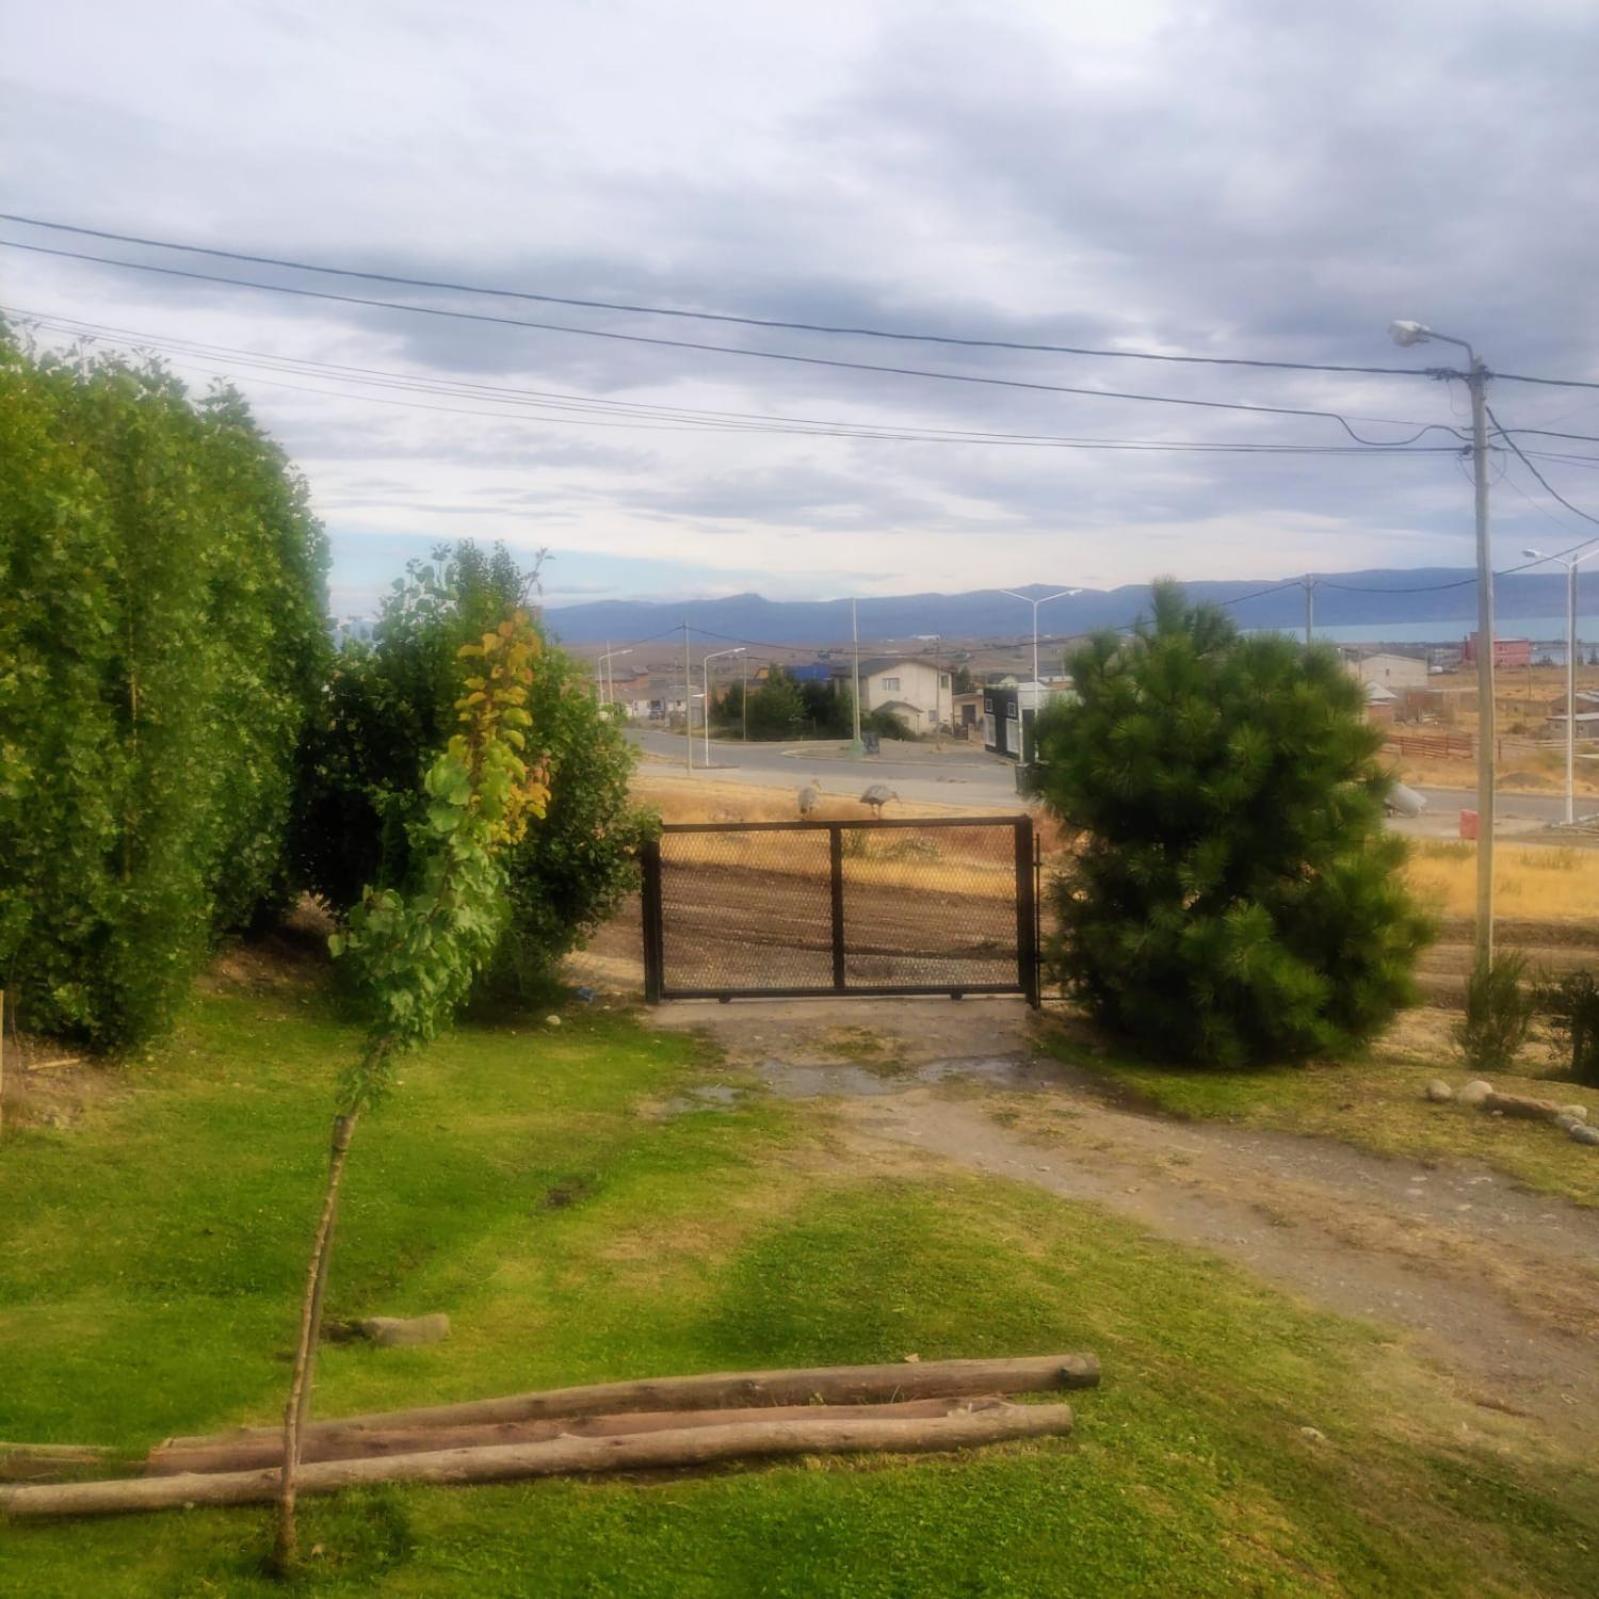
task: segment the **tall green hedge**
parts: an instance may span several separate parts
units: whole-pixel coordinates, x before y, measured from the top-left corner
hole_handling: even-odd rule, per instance
[[[0,980],[27,1025],[109,1047],[134,1045],[163,1030],[217,931],[244,925],[283,888],[283,841],[294,803],[301,732],[322,691],[327,650],[324,602],[327,547],[300,480],[231,390],[196,401],[160,366],[41,358],[0,327]]]

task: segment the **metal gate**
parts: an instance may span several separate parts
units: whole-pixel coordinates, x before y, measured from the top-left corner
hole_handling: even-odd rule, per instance
[[[1032,821],[1028,816],[1005,817],[667,824],[643,852],[643,936],[646,999],[946,994],[1022,994],[1035,1006],[1039,998],[1036,860]]]

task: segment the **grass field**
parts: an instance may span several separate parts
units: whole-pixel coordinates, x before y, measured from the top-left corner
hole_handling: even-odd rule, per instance
[[[303,1542],[315,1552],[295,1592],[401,1595],[1163,1595],[1314,1594],[1566,1595],[1590,1590],[1599,1543],[1599,1475],[1592,1464],[1550,1457],[1504,1416],[1462,1431],[1462,1411],[1430,1372],[1370,1330],[1308,1311],[1206,1255],[1163,1244],[1101,1213],[1001,1181],[956,1176],[928,1161],[879,1170],[845,1154],[824,1111],[759,1096],[683,1111],[687,1086],[735,1078],[702,1044],[646,1031],[625,1015],[576,1009],[558,1032],[528,1023],[465,1028],[407,1066],[395,1102],[363,1127],[351,1163],[328,1314],[450,1312],[452,1339],[425,1349],[330,1348],[323,1354],[320,1413],[471,1397],[549,1383],[734,1367],[1093,1348],[1105,1362],[1104,1388],[1080,1397],[1075,1438],[955,1459],[805,1464],[670,1480],[377,1491],[304,1505]],[[141,1066],[57,1080],[58,1126],[8,1126],[0,1156],[0,1437],[144,1447],[164,1435],[271,1417],[282,1399],[299,1275],[324,1149],[332,1073],[354,1044],[313,979],[263,978],[201,997],[177,1038]],[[268,1513],[247,1509],[0,1530],[0,1594],[253,1595],[283,1591],[260,1574]]]

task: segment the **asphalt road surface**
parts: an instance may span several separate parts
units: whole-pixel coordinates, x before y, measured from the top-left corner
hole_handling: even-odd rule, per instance
[[[813,746],[802,744],[711,742],[711,768],[704,769],[704,743],[695,739],[694,773],[712,779],[794,790],[817,778],[824,793],[854,796],[872,782],[888,782],[906,802],[991,806],[1000,814],[1019,810],[1014,763],[965,746],[939,751],[919,743],[905,753],[886,743],[882,755],[853,758],[840,752],[836,740]],[[1476,807],[1475,790],[1425,788],[1428,810],[1418,819],[1394,819],[1399,830],[1431,837],[1457,837],[1459,811]],[[1500,791],[1497,796],[1499,831],[1524,832],[1562,819],[1565,810],[1560,793],[1523,794]],[[666,763],[657,769],[686,773],[682,735],[635,729],[628,735],[642,750]],[[1599,811],[1599,800],[1579,797],[1578,812]]]
[[[854,758],[840,752],[836,740],[812,747],[802,744],[711,742],[711,768],[703,768],[704,742],[694,740],[694,773],[705,778],[795,791],[817,778],[824,793],[856,796],[869,784],[886,781],[906,802],[991,806],[1000,814],[1021,809],[1015,786],[1016,763],[972,749],[939,752],[925,745],[913,746],[913,753],[896,753],[888,742],[882,755]],[[628,737],[648,755],[666,763],[649,762],[653,770],[687,775],[683,736],[650,730],[632,730]]]

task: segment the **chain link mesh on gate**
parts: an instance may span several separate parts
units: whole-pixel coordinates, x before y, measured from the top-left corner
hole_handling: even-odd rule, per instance
[[[1035,996],[1031,822],[1027,818],[668,825],[646,859],[645,943],[655,997],[822,993],[1021,992]]]

